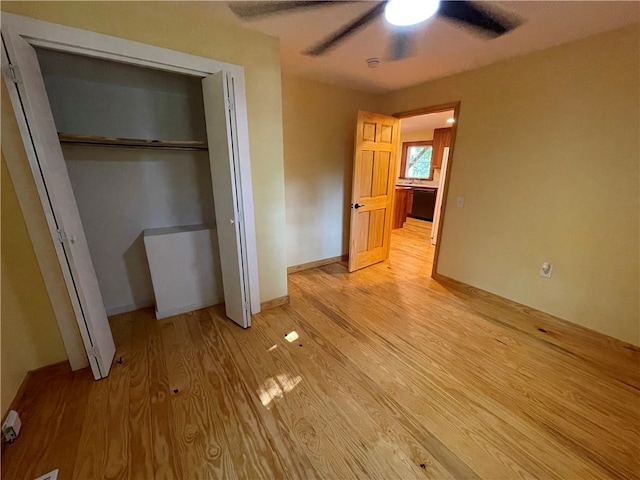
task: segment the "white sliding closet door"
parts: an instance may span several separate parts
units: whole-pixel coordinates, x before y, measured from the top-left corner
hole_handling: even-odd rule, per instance
[[[115,353],[115,347],[73,192],[57,134],[56,128],[34,48],[19,36],[5,36],[3,31],[3,68],[12,103],[21,132],[30,165],[67,287],[91,368],[96,379],[108,376]],[[14,81],[8,67],[8,63],[17,68],[17,73]]]
[[[242,210],[238,195],[240,184],[240,175],[238,167],[237,144],[237,133],[234,103],[233,78],[227,72],[219,72],[202,79],[203,94],[215,209],[216,225],[219,246],[226,314],[228,318],[245,328],[249,327],[251,322],[247,286],[246,243]]]

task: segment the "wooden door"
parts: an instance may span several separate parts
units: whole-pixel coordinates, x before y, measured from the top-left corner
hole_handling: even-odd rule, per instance
[[[239,170],[237,163],[237,135],[235,115],[231,92],[233,86],[229,75],[222,71],[202,79],[203,94],[215,211],[222,274],[226,316],[244,328],[250,327],[251,321],[248,299],[248,277],[246,257],[246,242],[242,242],[243,218],[238,196]]]
[[[392,207],[395,188],[397,147],[399,139],[399,119],[379,114],[359,111],[357,117],[351,211],[351,223],[349,257],[349,272],[386,260],[389,254],[389,246],[393,212]]]

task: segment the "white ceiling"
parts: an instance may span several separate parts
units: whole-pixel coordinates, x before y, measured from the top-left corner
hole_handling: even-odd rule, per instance
[[[225,1],[184,3],[218,19],[281,38],[282,72],[353,88],[378,93],[395,90],[545,48],[621,27],[640,21],[640,2],[632,1],[609,2],[593,1],[501,1],[483,2],[488,6],[516,15],[524,22],[515,30],[499,38],[487,40],[438,17],[433,18],[415,27],[416,55],[393,63],[386,61],[390,30],[383,17],[354,35],[324,56],[312,58],[299,53],[369,9],[373,3],[366,1],[346,3],[319,8],[266,17],[257,21],[240,21],[229,10]],[[367,68],[366,61],[369,57],[379,57],[383,63],[376,69]]]
[[[449,111],[441,112],[436,113],[416,116],[415,117],[403,118],[401,122],[401,129],[402,133],[412,132],[422,130],[430,130],[438,128],[442,128],[451,127],[453,124],[447,123],[447,119],[452,118],[454,114],[453,110]]]

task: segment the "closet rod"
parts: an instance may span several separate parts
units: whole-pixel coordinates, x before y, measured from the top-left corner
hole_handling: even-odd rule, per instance
[[[90,135],[80,135],[64,133],[59,132],[58,135],[60,143],[67,144],[72,144],[88,146],[100,146],[115,147],[138,148],[165,149],[178,150],[207,150],[208,146],[205,142],[197,141],[178,141],[158,140],[136,139],[124,138],[106,137]]]

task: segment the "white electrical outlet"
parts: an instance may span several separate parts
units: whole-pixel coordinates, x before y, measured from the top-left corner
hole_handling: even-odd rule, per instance
[[[59,469],[56,469],[43,475],[35,479],[36,480],[57,480],[58,476]]]
[[[551,278],[553,271],[553,265],[547,262],[544,262],[540,270],[540,276],[548,278]]]
[[[11,410],[8,414],[4,423],[2,426],[2,431],[5,438],[8,443],[12,443],[16,439],[19,434],[21,427],[21,422],[20,418],[18,414],[15,410]]]
[[[456,205],[458,208],[462,208],[463,207],[465,202],[465,198],[460,196],[461,197],[457,197],[456,201]]]

